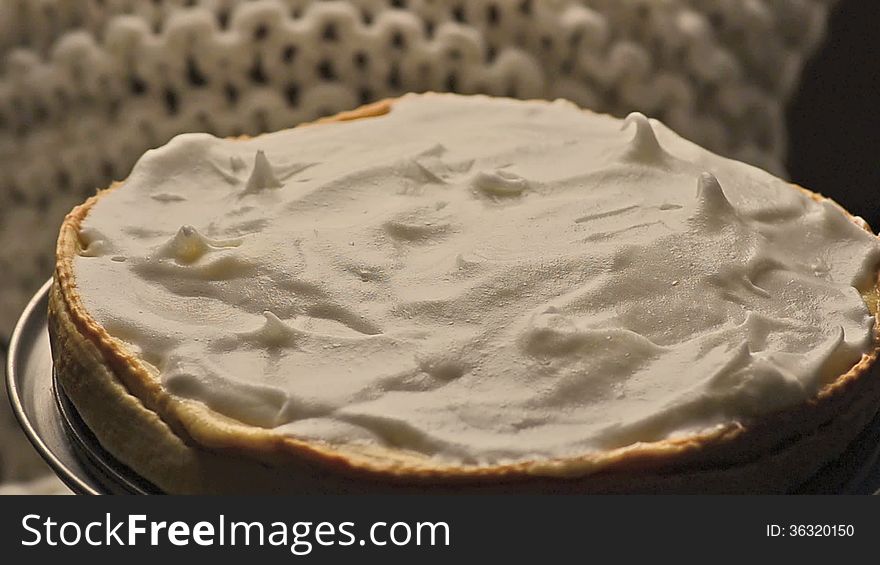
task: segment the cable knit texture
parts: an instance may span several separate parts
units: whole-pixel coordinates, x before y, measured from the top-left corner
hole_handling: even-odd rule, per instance
[[[14,318],[32,292],[50,275],[55,231],[66,211],[93,191],[127,175],[139,155],[184,131],[206,131],[224,137],[276,130],[377,99],[412,91],[454,91],[531,98],[567,98],[587,108],[622,116],[635,109],[662,120],[684,136],[715,151],[781,173],[785,150],[784,107],[805,59],[822,34],[831,0],[466,0],[4,0],[0,7],[0,262],[6,289],[0,296],[0,336],[7,336]]]

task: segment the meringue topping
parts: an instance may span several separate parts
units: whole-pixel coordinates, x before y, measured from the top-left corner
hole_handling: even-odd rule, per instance
[[[752,419],[807,400],[873,348],[874,320],[861,296],[875,286],[880,250],[877,239],[830,201],[816,201],[764,171],[709,153],[639,113],[624,121],[585,112],[566,102],[546,103],[448,95],[404,96],[383,116],[290,130],[239,141],[188,133],[143,156],[124,186],[99,199],[84,222],[83,239],[88,251],[75,259],[78,288],[88,311],[113,335],[148,362],[157,381],[179,398],[202,403],[227,417],[287,435],[335,444],[350,442],[379,444],[460,463],[496,463],[542,457],[561,457],[679,436]],[[286,176],[272,165],[294,162],[308,173]],[[272,199],[241,197],[271,189]]]

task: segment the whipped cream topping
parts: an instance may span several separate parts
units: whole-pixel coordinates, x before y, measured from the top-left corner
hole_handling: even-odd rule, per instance
[[[171,394],[204,403],[228,417],[286,435],[333,443],[374,443],[463,463],[496,463],[538,457],[560,457],[667,438],[753,418],[803,401],[848,369],[872,348],[874,322],[860,294],[872,287],[880,254],[879,243],[830,201],[815,202],[783,181],[752,167],[713,155],[638,113],[624,121],[583,112],[568,102],[544,103],[450,96],[405,96],[384,116],[285,131],[241,142],[188,133],[143,156],[122,188],[102,197],[86,217],[82,234],[85,250],[75,263],[79,293],[94,318],[144,360]]]

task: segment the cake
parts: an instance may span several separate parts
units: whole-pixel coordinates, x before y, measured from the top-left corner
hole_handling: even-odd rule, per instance
[[[585,111],[566,101],[526,101],[478,96],[423,94],[385,101],[297,128],[253,138],[225,139],[187,133],[144,155],[126,180],[96,194],[69,214],[61,227],[48,320],[57,380],[89,428],[110,454],[165,492],[784,492],[796,487],[840,453],[877,413],[880,387],[876,374],[879,243],[865,223],[825,198],[753,167],[712,154],[639,113],[622,120]]]

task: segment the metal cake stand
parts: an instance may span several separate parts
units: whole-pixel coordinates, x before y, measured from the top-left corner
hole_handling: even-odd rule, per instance
[[[51,284],[49,280],[32,298],[17,323],[10,340],[7,367],[7,387],[14,412],[28,438],[40,454],[65,484],[78,494],[161,494],[160,490],[110,455],[99,443],[55,381],[47,325],[48,294]],[[825,466],[819,473],[794,492],[804,494],[880,494],[880,415],[878,415],[849,447],[841,457]]]
[[[47,325],[48,295],[52,281],[48,281],[32,298],[15,327],[9,345],[7,364],[7,386],[14,413],[31,443],[63,482],[77,494],[143,494],[160,493],[158,489],[116,460],[102,448],[55,381]]]

